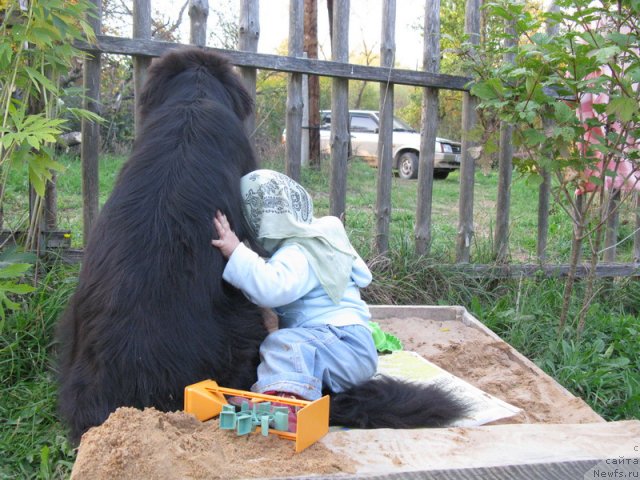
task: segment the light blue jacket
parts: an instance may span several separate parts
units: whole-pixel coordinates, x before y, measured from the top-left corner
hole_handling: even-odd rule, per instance
[[[275,252],[271,258],[265,260],[241,243],[231,255],[223,273],[223,278],[242,291],[254,303],[260,306],[274,309],[279,317],[279,328],[319,325],[327,325],[341,326],[359,324],[367,325],[371,317],[368,307],[365,302],[361,299],[359,289],[368,286],[372,279],[371,273],[364,261],[359,257],[354,260],[351,277],[341,301],[336,305],[327,295],[310,265],[302,249],[295,245],[286,245]]]

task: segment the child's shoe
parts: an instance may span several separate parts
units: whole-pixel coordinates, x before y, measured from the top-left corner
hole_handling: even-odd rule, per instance
[[[286,407],[289,409],[288,422],[288,431],[294,434],[297,430],[297,413],[299,408],[295,406],[276,402],[272,402],[272,406],[282,407]],[[274,391],[267,391],[263,394],[276,396],[284,398],[293,399],[300,399],[304,400],[303,398],[297,395],[288,392]]]

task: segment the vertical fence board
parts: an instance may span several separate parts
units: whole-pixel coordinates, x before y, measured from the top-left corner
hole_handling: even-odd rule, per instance
[[[389,246],[389,229],[391,209],[391,192],[393,159],[392,154],[393,131],[394,95],[394,85],[390,83],[380,83],[380,100],[379,104],[380,118],[379,133],[377,151],[378,161],[376,209],[376,227],[375,248],[378,254],[386,254]],[[381,67],[392,69],[394,65],[395,55],[395,34],[396,0],[383,0],[382,11],[382,25],[380,55],[380,61]]]
[[[549,171],[543,168],[539,173],[542,177],[542,181],[539,187],[538,198],[538,217],[537,240],[537,257],[540,263],[544,263],[546,260],[549,223],[549,212],[551,189],[551,175]]]
[[[46,181],[44,204],[44,228],[48,231],[55,230],[57,227],[57,173],[53,170],[51,181]]]
[[[513,126],[505,122],[500,122],[500,135],[499,158],[497,203],[496,214],[496,226],[494,238],[494,256],[498,262],[503,263],[507,261],[508,249],[510,206],[513,163]],[[507,48],[514,47],[517,41],[515,34],[515,25],[510,21],[506,26],[506,31],[509,35],[505,42]],[[514,63],[515,55],[512,51],[504,54],[503,63]]]
[[[418,177],[415,237],[415,247],[417,255],[424,255],[428,253],[432,239],[431,227],[434,177],[435,147],[438,121],[439,99],[438,89],[432,88],[423,88],[421,126],[421,138]],[[440,0],[426,0],[425,8],[423,58],[423,67],[426,73],[439,73],[440,67]]]
[[[513,130],[513,126],[506,122],[500,122],[500,137],[497,198],[496,213],[496,227],[494,235],[494,257],[500,263],[505,263],[508,259],[508,246],[511,190],[513,163],[513,146],[512,142]]]
[[[309,150],[310,146],[309,143],[310,139],[309,134],[310,130],[308,129],[310,116],[309,107],[309,76],[305,74],[302,74],[302,83],[301,87],[302,107],[303,105],[302,114],[301,145],[301,165],[305,166],[309,164]],[[308,58],[307,53],[303,51],[303,58]]]
[[[151,9],[150,0],[134,0],[133,9],[133,38],[146,39],[151,39]],[[146,78],[146,72],[152,58],[144,56],[133,56],[134,80],[134,98],[138,99],[144,85]],[[137,132],[140,126],[139,109],[136,101],[134,116],[134,131]]]
[[[259,11],[259,0],[240,0],[240,7],[238,41],[238,50],[257,53],[260,34]],[[239,71],[250,94],[255,105],[256,96],[257,70],[254,68],[244,67],[240,67]],[[255,143],[255,111],[245,119],[244,125],[247,132]]]
[[[468,263],[470,259],[470,250],[474,231],[473,222],[473,214],[476,142],[472,140],[470,135],[477,122],[476,108],[479,100],[468,92],[464,92],[463,97],[462,120],[462,152],[460,176],[459,220],[456,247],[456,262],[461,263]],[[469,40],[472,45],[478,45],[480,40],[480,0],[467,0],[465,15],[465,33],[469,35]]]
[[[633,205],[635,205],[635,226],[633,256],[633,261],[640,264],[640,193],[634,191],[634,200]]]
[[[537,259],[543,264],[546,260],[546,254],[548,238],[549,220],[549,210],[551,190],[551,174],[547,169],[543,169],[538,173],[542,176],[542,181],[539,187],[538,198],[538,209],[537,242],[536,246],[537,250]],[[548,23],[546,29],[546,33],[550,36],[555,36],[558,32],[558,26],[554,23]],[[551,117],[548,116],[543,119],[543,127],[547,132],[553,127],[554,123]],[[559,10],[557,6],[553,0],[549,6],[549,11],[554,12]]]
[[[347,163],[349,144],[348,79],[332,78],[332,86],[331,107],[332,111],[331,124],[331,164],[330,187],[330,214],[345,220]],[[349,49],[348,37],[350,0],[333,0],[331,38],[332,61],[348,63]]]
[[[98,123],[85,118],[81,122],[82,139],[81,144],[81,161],[83,208],[83,240],[86,245],[91,229],[98,214],[99,204],[99,161],[100,133]],[[101,57],[99,52],[84,60],[83,73],[83,85],[84,91],[83,108],[94,113],[100,114],[100,89]],[[101,29],[102,0],[92,0],[95,16],[88,16],[86,20],[96,33],[100,33]]]
[[[301,135],[303,106],[302,91],[302,73],[293,73],[289,75],[287,102],[286,135],[286,174],[296,181],[300,181],[301,157]],[[289,56],[300,58],[303,53],[303,0],[290,0],[289,19]]]
[[[605,236],[603,260],[606,262],[614,262],[616,258],[616,250],[619,221],[619,206],[621,198],[621,191],[616,189],[609,192],[607,196],[607,212]]]
[[[189,0],[189,9],[188,11],[190,19],[190,38],[189,42],[194,45],[201,46],[206,45],[207,21],[209,9],[208,0]]]
[[[320,134],[319,129],[320,125],[319,100],[320,94],[319,77],[316,75],[308,75],[308,97],[306,100],[308,106],[309,116],[308,124],[304,127],[308,127],[309,139],[309,164],[313,167],[320,167]],[[317,4],[317,0],[304,0],[304,49],[307,53],[308,58],[317,59],[318,54],[317,17],[318,13]]]

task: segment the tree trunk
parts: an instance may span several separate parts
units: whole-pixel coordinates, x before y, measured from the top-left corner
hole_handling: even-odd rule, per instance
[[[577,266],[580,261],[582,244],[585,228],[584,220],[586,216],[584,211],[586,202],[583,195],[576,197],[575,207],[575,222],[574,226],[569,267],[563,293],[563,302],[559,322],[558,331],[561,336],[567,320],[576,277]]]

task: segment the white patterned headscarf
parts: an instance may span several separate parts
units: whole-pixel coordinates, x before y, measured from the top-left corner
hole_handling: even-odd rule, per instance
[[[246,219],[251,226],[260,244],[270,253],[274,253],[277,249],[286,244],[296,244],[303,250],[321,284],[334,303],[338,303],[343,295],[351,275],[352,265],[357,255],[350,242],[341,221],[337,217],[329,216],[314,219],[312,198],[302,186],[287,176],[276,171],[261,169],[252,172],[242,177],[240,185],[243,199],[243,208]]]

